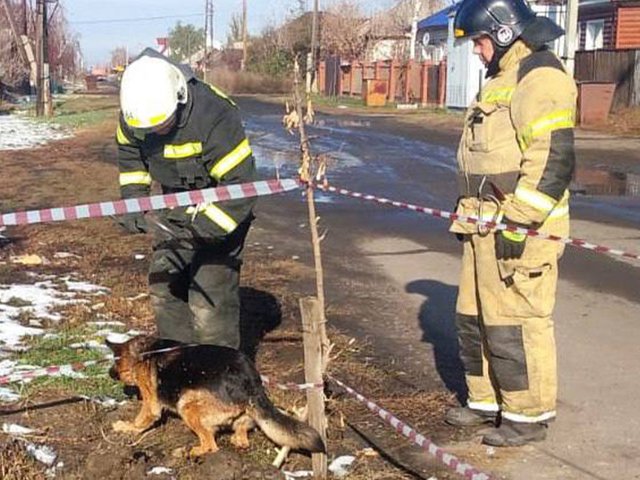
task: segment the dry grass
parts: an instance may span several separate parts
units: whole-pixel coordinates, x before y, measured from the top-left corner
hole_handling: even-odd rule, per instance
[[[75,273],[80,279],[109,287],[109,296],[96,298],[96,303],[103,303],[98,311],[108,319],[121,320],[130,328],[149,330],[154,327],[148,297],[139,296],[147,291],[146,273],[150,239],[143,236],[124,236],[110,219],[16,228],[10,232],[11,237],[20,236],[23,240],[0,251],[0,256],[33,253],[49,259],[50,264],[29,268],[32,272],[48,274]],[[112,150],[113,125],[106,121],[82,133],[74,139],[58,142],[46,148],[26,151],[18,158],[12,153],[0,152],[5,174],[0,180],[0,189],[20,206],[52,206],[117,198],[117,173]],[[242,278],[244,317],[255,324],[267,326],[256,358],[261,372],[279,382],[302,382],[304,378],[301,328],[297,303],[306,283],[313,282],[313,269],[298,262],[256,249],[248,249]],[[366,343],[353,340],[335,329],[329,333],[335,345],[330,371],[348,384],[418,428],[435,429],[443,410],[450,400],[447,394],[418,391],[400,375],[378,366],[369,360],[376,355]],[[82,474],[90,463],[86,460],[105,446],[99,428],[109,428],[109,422],[124,415],[123,411],[111,412],[112,417],[105,419],[104,415],[90,415],[82,405],[30,412],[29,426],[47,427],[58,435],[71,437],[84,436],[85,441],[71,446],[51,439],[52,446],[58,450],[73,475]],[[344,418],[354,423],[376,422],[369,411],[332,385],[329,392],[329,446],[332,453],[352,453],[358,455],[358,464],[350,479],[412,479],[379,456],[362,454],[367,445],[346,426]],[[8,444],[0,450],[0,478],[34,480],[42,477],[20,448]],[[194,441],[181,422],[170,421],[138,448],[144,451],[165,452],[172,446]],[[253,435],[258,439],[241,459],[257,468],[274,458],[273,446],[258,434]],[[64,328],[81,326],[97,313],[84,305],[66,308]],[[270,389],[270,395],[278,405],[291,410],[305,405],[305,394]],[[9,264],[0,266],[0,279],[9,283],[24,275],[25,267]],[[291,457],[286,468],[292,470],[309,468],[309,459],[297,454]],[[118,452],[125,460],[113,468],[128,469],[131,453],[122,447]],[[41,391],[30,403],[61,394],[59,390]],[[176,462],[178,467],[197,474],[199,465]],[[68,418],[82,418],[82,431],[69,423]],[[55,252],[70,252],[77,256],[57,260]],[[145,260],[134,260],[133,252],[146,254]],[[346,309],[358,307],[350,304]]]
[[[230,94],[248,94],[261,93],[265,94],[288,93],[291,91],[291,81],[287,79],[278,77],[272,77],[252,72],[240,72],[232,71],[227,69],[217,68],[210,73],[207,80],[222,90]]]
[[[606,131],[612,132],[618,135],[623,135],[636,136],[640,135],[640,107],[633,107],[620,110],[618,112],[610,114],[608,124],[606,127]]]
[[[28,456],[23,444],[15,440],[10,440],[5,443],[0,443],[0,478],[4,480],[42,480],[46,478],[42,468],[38,466],[34,460]]]

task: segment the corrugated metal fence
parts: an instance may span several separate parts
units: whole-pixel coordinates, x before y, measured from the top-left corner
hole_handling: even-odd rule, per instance
[[[339,58],[333,57],[320,62],[318,77],[319,82],[318,86],[321,93],[334,96],[354,96],[363,97],[365,93],[364,85],[367,80],[381,80],[385,82],[387,91],[387,102],[416,103],[423,105],[434,105],[443,106],[446,98],[446,61],[436,62],[424,62],[420,63],[411,61],[402,63],[394,60],[390,61],[368,62],[341,62]]]
[[[630,49],[628,50],[604,50],[582,51],[576,52],[575,71],[575,77],[578,82],[607,82],[616,84],[616,90],[613,102],[613,109],[640,105],[640,49]]]

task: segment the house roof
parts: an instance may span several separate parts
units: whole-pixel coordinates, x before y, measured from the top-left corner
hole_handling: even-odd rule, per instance
[[[456,11],[459,4],[459,1],[453,4],[418,22],[418,29],[422,30],[430,28],[445,28],[448,26],[449,16]]]

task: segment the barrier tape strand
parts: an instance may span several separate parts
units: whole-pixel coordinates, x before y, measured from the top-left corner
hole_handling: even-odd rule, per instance
[[[534,237],[558,242],[599,253],[607,254],[629,258],[636,260],[640,260],[640,254],[638,254],[591,243],[584,240],[547,234],[536,230],[523,228],[490,221],[482,221],[478,217],[461,215],[447,211],[392,200],[385,198],[353,191],[337,187],[318,184],[318,187],[322,190],[346,196],[363,200],[410,210],[436,217],[476,225],[481,225],[490,229],[503,230],[523,234],[529,237]]]
[[[65,207],[13,212],[0,215],[0,226],[28,225],[42,223],[105,217],[130,213],[137,213],[177,207],[183,207],[206,203],[213,203],[230,200],[272,195],[298,189],[300,185],[297,179],[271,180],[229,185],[220,187],[169,194],[102,202]]]
[[[404,436],[420,447],[426,452],[448,467],[469,480],[491,480],[494,478],[489,475],[481,472],[469,464],[465,463],[453,455],[447,452],[435,444],[429,439],[417,432],[414,428],[400,420],[389,412],[368,399],[353,389],[334,377],[329,376],[330,379],[359,401],[364,404],[367,408],[393,427],[398,433]]]

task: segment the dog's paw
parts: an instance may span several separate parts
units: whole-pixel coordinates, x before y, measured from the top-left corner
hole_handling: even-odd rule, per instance
[[[249,449],[250,446],[249,441],[246,435],[242,436],[236,435],[235,434],[231,436],[230,442],[234,447],[238,449],[243,450]]]
[[[205,447],[201,445],[199,446],[193,447],[189,452],[189,457],[192,458],[197,458],[202,456],[208,453],[214,453],[218,451],[220,449],[216,446],[217,447]]]
[[[112,424],[112,427],[115,432],[130,433],[139,433],[141,430],[135,427],[132,422],[122,421],[117,421]]]

